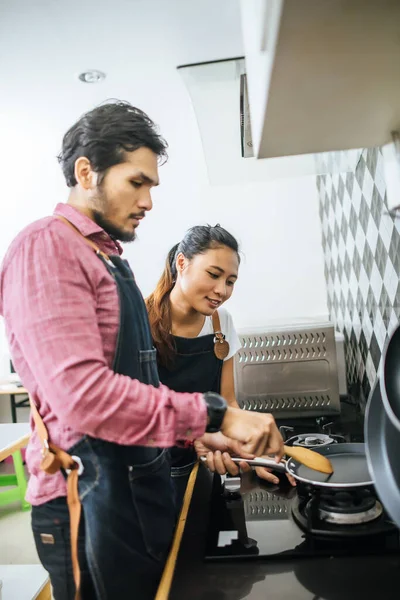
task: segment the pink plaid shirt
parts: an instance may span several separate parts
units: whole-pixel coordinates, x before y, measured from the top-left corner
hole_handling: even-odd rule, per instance
[[[30,225],[19,234],[8,249],[0,273],[0,313],[5,319],[6,332],[14,364],[23,384],[29,391],[47,427],[51,441],[66,450],[85,434],[124,445],[173,446],[178,440],[193,439],[202,435],[206,426],[206,407],[201,395],[176,393],[161,385],[158,389],[112,371],[119,321],[118,297],[114,281],[93,251],[76,232],[54,217],[47,217]],[[47,475],[40,469],[40,443],[31,419],[32,434],[26,457],[30,475],[27,499],[34,506],[67,494],[63,474]],[[69,205],[59,203],[54,214],[66,217],[82,234],[95,242],[105,253],[114,254],[123,252],[105,232],[91,220]]]

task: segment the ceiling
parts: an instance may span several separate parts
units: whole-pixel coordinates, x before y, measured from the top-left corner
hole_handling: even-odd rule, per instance
[[[62,136],[80,115],[107,99],[116,98],[129,101],[144,110],[159,126],[169,145],[169,160],[160,174],[163,186],[153,196],[162,195],[158,217],[161,222],[172,201],[181,205],[180,217],[185,225],[196,218],[193,213],[201,196],[201,187],[207,180],[204,156],[197,124],[186,87],[176,68],[180,64],[224,58],[242,53],[239,0],[67,0],[0,0],[0,128],[2,142],[0,146],[0,172],[2,183],[2,199],[0,226],[0,257],[17,231],[25,224],[50,213],[56,202],[65,200],[67,190],[55,158],[60,149]],[[77,79],[80,72],[95,68],[107,74],[105,81],[95,84],[84,84]]]
[[[107,98],[116,97],[128,100],[152,114],[154,110],[162,116],[167,105],[174,105],[176,91],[183,89],[175,67],[180,64],[228,57],[242,53],[239,4],[238,0],[97,0],[71,0],[64,2],[53,0],[0,0],[0,52],[2,58],[0,68],[1,82],[0,113],[9,115],[30,116],[36,119],[44,116],[51,121],[70,118]],[[78,73],[88,69],[99,69],[107,74],[106,80],[99,84],[83,84],[77,78]]]

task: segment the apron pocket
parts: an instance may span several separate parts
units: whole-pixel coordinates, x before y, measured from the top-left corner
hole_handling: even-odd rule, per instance
[[[139,524],[143,537],[144,544],[149,555],[158,561],[165,560],[168,551],[171,543],[175,524],[175,507],[174,494],[170,474],[170,466],[167,450],[162,450],[159,456],[149,463],[129,466],[129,479],[133,503],[137,513]]]

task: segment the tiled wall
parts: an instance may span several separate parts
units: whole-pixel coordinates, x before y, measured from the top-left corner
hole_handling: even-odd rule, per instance
[[[399,321],[400,308],[400,220],[388,215],[383,168],[383,158],[380,150],[375,148],[363,151],[354,171],[317,176],[317,184],[320,200],[320,214],[322,225],[322,241],[325,257],[325,273],[328,295],[328,305],[331,317],[338,329],[344,333],[346,344],[347,377],[350,390],[357,394],[361,391],[363,399],[367,399],[376,377],[385,341]]]

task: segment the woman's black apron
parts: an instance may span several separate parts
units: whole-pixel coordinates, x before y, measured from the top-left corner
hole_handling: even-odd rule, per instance
[[[158,363],[158,370],[160,381],[171,389],[177,392],[203,393],[209,391],[220,392],[223,361],[217,358],[214,351],[214,332],[213,334],[192,338],[184,338],[173,335],[176,351],[172,366],[168,368]],[[178,509],[181,505],[188,478],[197,458],[193,448],[181,448],[175,447],[170,449],[171,465],[171,474],[176,493],[176,498]]]

